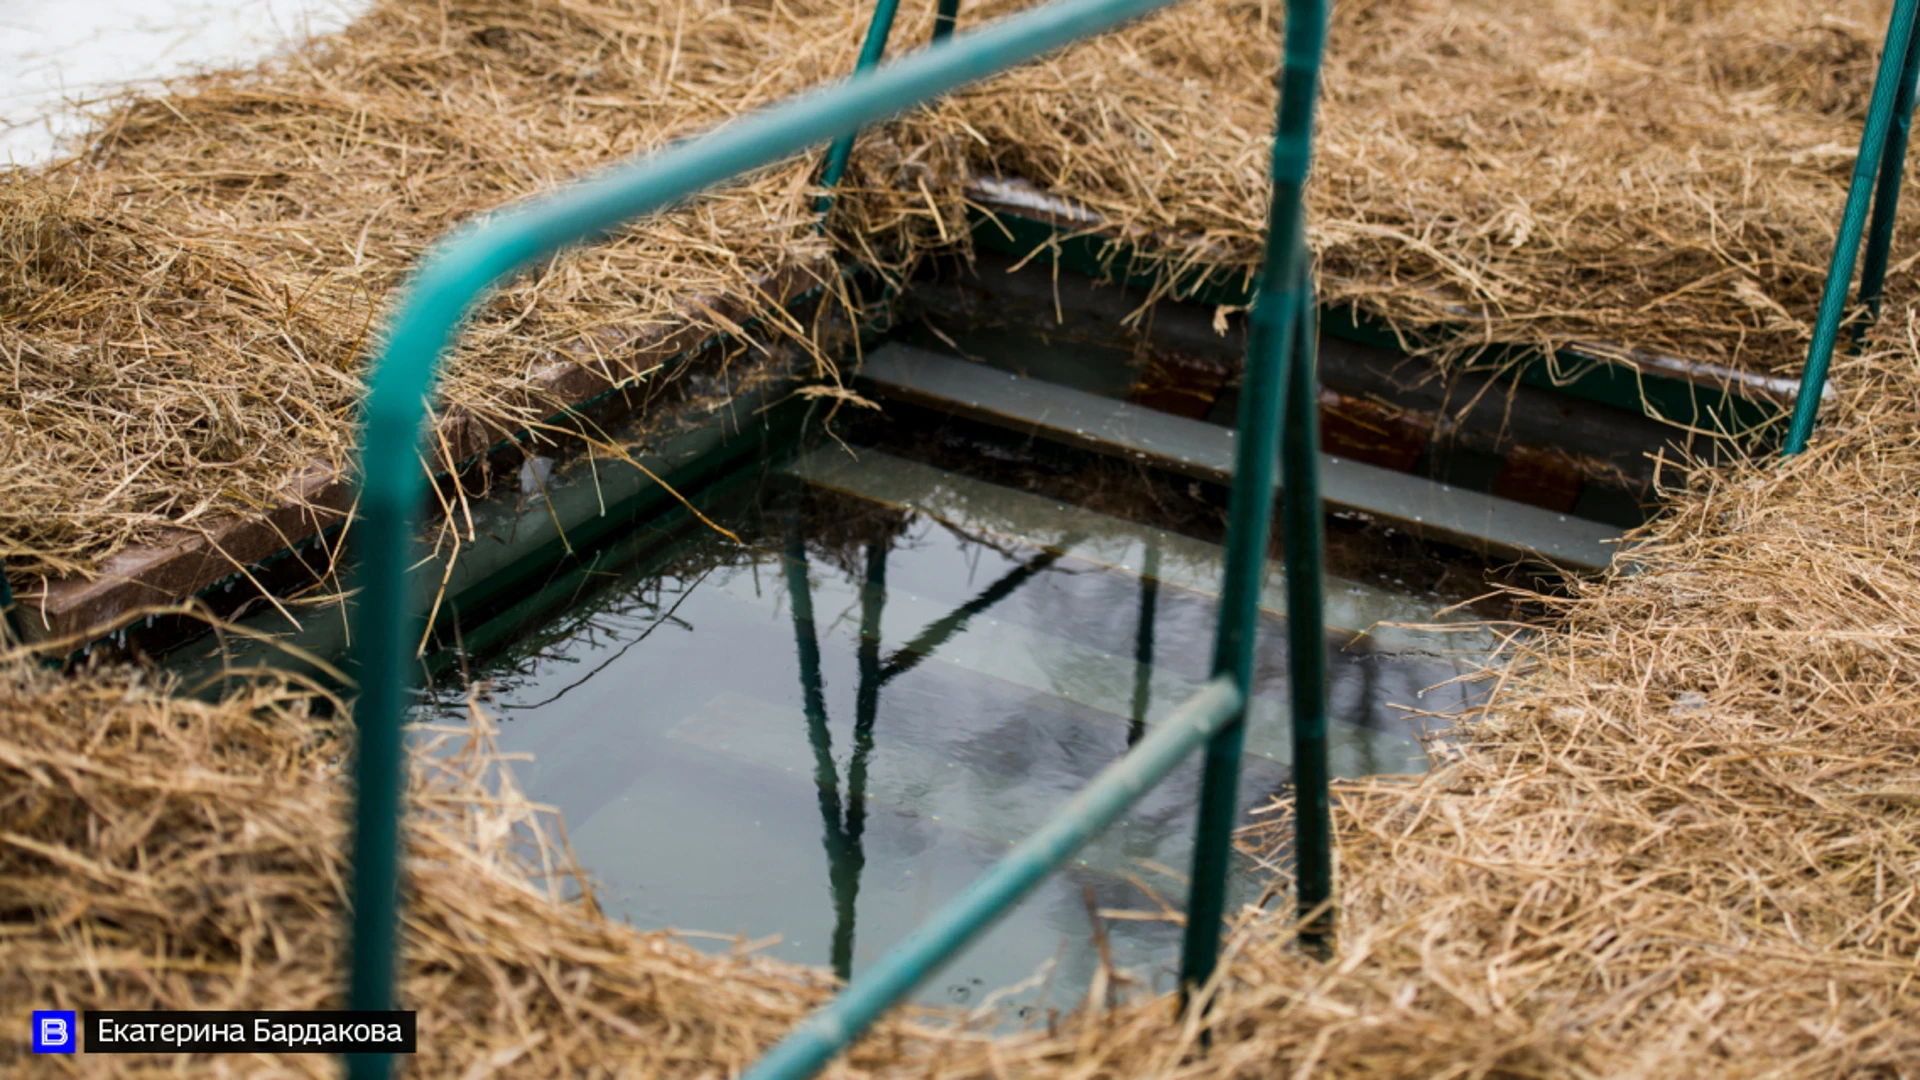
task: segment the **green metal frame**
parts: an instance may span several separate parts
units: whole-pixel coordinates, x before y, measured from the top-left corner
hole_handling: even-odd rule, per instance
[[[4,561],[0,561],[0,626],[4,626],[5,633],[9,636],[9,640],[0,643],[0,645],[17,645],[26,642],[19,624],[15,599],[13,595]]]
[[[855,68],[856,74],[869,70],[881,62],[897,11],[898,0],[877,0]],[[858,129],[849,131],[833,141],[829,148],[820,178],[821,186],[830,189],[836,187],[842,178],[848,165]],[[935,45],[950,38],[957,20],[959,0],[938,0],[931,40]],[[831,209],[833,198],[830,190],[817,202],[817,211],[824,215]]]
[[[1783,450],[1788,457],[1804,450],[1813,429],[1842,320],[1870,205],[1872,220],[1858,298],[1868,307],[1868,322],[1878,318],[1914,104],[1916,76],[1920,74],[1920,35],[1915,35],[1915,20],[1920,11],[1920,0],[1895,0],[1836,242],[1816,319],[1814,332]]]
[[[1326,803],[1326,661],[1321,596],[1323,552],[1318,494],[1313,319],[1302,195],[1309,168],[1314,106],[1327,17],[1325,0],[1294,0],[1288,7],[1278,120],[1271,161],[1273,181],[1262,275],[1249,316],[1247,358],[1237,421],[1236,471],[1230,500],[1227,556],[1214,658],[1214,675],[1231,679],[1242,701],[1250,696],[1256,628],[1277,459],[1285,466],[1283,521],[1288,603],[1296,800],[1301,810]],[[1182,982],[1189,992],[1211,979],[1216,964],[1236,808],[1238,770],[1244,739],[1244,712],[1238,712],[1207,744],[1182,964]],[[1318,905],[1330,887],[1330,854],[1322,840],[1324,812],[1296,817],[1300,902]],[[1281,436],[1283,414],[1288,434],[1283,447]]]
[[[353,658],[358,683],[349,1008],[385,1011],[395,1003],[404,775],[401,729],[424,614],[410,605],[405,584],[426,491],[417,453],[439,364],[479,300],[509,276],[570,245],[594,239],[717,184],[830,140],[845,140],[861,126],[1169,5],[1174,0],[1059,0],[940,43],[900,62],[876,68],[897,0],[880,0],[857,74],[841,85],[807,94],[461,229],[434,247],[411,280],[371,375],[361,455]],[[1215,972],[1234,819],[1233,808],[1277,458],[1285,476],[1284,528],[1288,583],[1300,832],[1300,903],[1323,911],[1331,890],[1331,852],[1326,821],[1325,662],[1320,590],[1322,557],[1313,414],[1313,331],[1300,195],[1307,172],[1326,0],[1290,0],[1266,260],[1253,312],[1213,681],[1092,781],[1043,825],[771,1052],[750,1075],[756,1080],[807,1077],[1202,744],[1208,746],[1182,975],[1190,993]],[[357,1055],[349,1063],[355,1078],[385,1077],[387,1055]]]
[[[950,37],[957,22],[959,0],[938,0],[935,18],[930,41],[937,43]]]
[[[1478,353],[1468,370],[1509,371],[1520,384],[1637,413],[1644,412],[1681,424],[1743,438],[1754,438],[1785,412],[1773,402],[1651,370],[1607,362],[1569,347],[1554,352],[1516,344],[1487,346]],[[1209,305],[1246,306],[1254,294],[1239,272],[1202,264],[1171,267],[1160,264],[1123,239],[1082,231],[1067,231],[1048,221],[997,209],[991,215],[979,209],[973,212],[972,237],[974,245],[1060,267],[1100,280],[1110,280],[1144,290],[1164,288],[1172,298]],[[1349,306],[1320,307],[1317,312],[1323,334],[1398,353],[1408,342],[1385,323]],[[1434,328],[1432,342],[1472,331],[1466,323]],[[1414,344],[1427,343],[1428,337],[1412,335]]]
[[[897,12],[898,0],[877,0],[855,69],[856,75],[870,70],[880,62]],[[819,179],[822,186],[831,189],[838,185],[849,163],[858,127],[848,130],[832,141]],[[832,208],[832,197],[831,193],[822,196],[817,205],[818,212],[824,215]]]

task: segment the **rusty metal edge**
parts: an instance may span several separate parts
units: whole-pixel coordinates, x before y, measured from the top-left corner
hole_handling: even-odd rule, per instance
[[[349,518],[354,485],[341,472],[323,464],[293,477],[285,502],[257,517],[226,517],[197,530],[179,529],[157,542],[124,550],[111,557],[91,576],[56,579],[17,593],[23,631],[31,642],[110,632],[132,612],[186,599],[281,552],[291,551]],[[562,348],[589,359],[559,362],[544,369],[520,396],[523,406],[574,408],[634,380],[609,378],[591,358],[610,347],[635,348],[641,357],[666,361],[703,343],[712,331],[691,319],[637,334],[610,327]],[[753,286],[783,306],[830,279],[833,263],[825,258],[778,268],[755,279]],[[507,430],[460,411],[451,411],[443,423],[455,462],[466,460],[521,432]],[[752,308],[737,297],[700,297],[683,306],[688,310],[707,309],[725,322],[746,322]]]
[[[1747,397],[1789,406],[1799,391],[1798,381],[1739,370],[1707,362],[1588,340],[1567,341],[1559,350],[1570,357],[1609,363],[1719,391],[1735,388]],[[1042,222],[1065,234],[1094,235],[1126,243],[1152,242],[1152,237],[1128,235],[1097,212],[1070,198],[1057,195],[1017,176],[982,176],[971,181],[964,192],[968,202],[992,214],[1006,213]],[[1226,254],[1221,246],[1204,242],[1194,246]],[[1463,308],[1456,312],[1465,322],[1474,319],[1473,313]]]

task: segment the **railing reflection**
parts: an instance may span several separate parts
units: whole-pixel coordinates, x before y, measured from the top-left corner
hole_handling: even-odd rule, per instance
[[[1011,571],[947,615],[934,621],[882,663],[887,558],[892,546],[892,531],[867,543],[860,589],[861,618],[858,643],[854,735],[844,794],[834,759],[810,581],[805,529],[798,513],[788,516],[784,566],[809,743],[813,754],[834,919],[830,959],[832,969],[841,980],[851,979],[858,893],[866,859],[862,839],[865,828],[869,762],[878,715],[880,690],[888,681],[912,669],[965,627],[971,618],[992,607],[1059,560],[1060,552],[1047,550]]]
[[[1140,606],[1136,632],[1134,681],[1127,746],[1136,745],[1145,732],[1145,721],[1151,701],[1152,668],[1155,657],[1155,639],[1154,632],[1159,585],[1160,549],[1151,543],[1146,548],[1140,581]]]

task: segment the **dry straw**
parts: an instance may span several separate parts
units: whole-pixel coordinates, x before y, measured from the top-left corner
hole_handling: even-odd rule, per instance
[[[1466,321],[1472,329],[1451,347],[1492,340],[1557,345],[1585,340],[1771,373],[1796,373],[1810,330],[1886,24],[1889,2],[1670,0],[1340,0],[1333,4],[1308,222],[1323,298],[1386,318],[1406,332]],[[907,148],[936,142],[955,149],[974,173],[1016,174],[1088,206],[1168,263],[1251,273],[1260,255],[1283,4],[1278,0],[1191,0],[1130,28],[999,78],[918,118],[892,137]],[[1920,237],[1920,215],[1906,214],[1895,242],[1893,289],[1906,288]],[[907,189],[882,200],[893,215],[927,212],[914,187],[883,174],[872,188]],[[970,23],[1025,4],[990,0],[962,11]]]
[[[841,2],[384,0],[351,28],[251,73],[202,77],[109,111],[79,156],[54,168],[0,177],[0,450],[9,497],[0,507],[0,554],[21,578],[90,572],[122,547],[287,501],[289,480],[309,468],[347,469],[362,366],[394,288],[426,243],[460,219],[847,72],[865,24],[866,6]],[[1473,331],[1448,343],[1596,341],[1772,372],[1791,371],[1803,346],[1868,89],[1886,1],[1725,3],[1654,0],[1545,3],[1352,0],[1335,5],[1311,215],[1322,293],[1416,331],[1466,318]],[[1281,4],[1196,0],[1007,76],[863,138],[835,239],[845,253],[905,270],[924,252],[966,244],[962,184],[982,172],[1017,173],[1094,207],[1161,260],[1250,273],[1262,224]],[[678,319],[726,327],[693,299],[731,297],[764,311],[758,276],[823,255],[829,242],[811,231],[810,159],[787,164],[533,275],[491,305],[452,368],[446,403],[498,419],[532,420],[531,375],[591,332],[638,333]],[[932,5],[913,5],[894,30],[895,53],[925,41]],[[1901,227],[1892,288],[1907,287],[1915,227]],[[972,24],[1019,5],[992,0],[962,13]],[[634,374],[618,346],[595,358],[616,374]]]
[[[1429,776],[1348,783],[1339,797],[1340,959],[1323,968],[1291,949],[1279,920],[1256,920],[1241,937],[1227,985],[1214,1005],[1215,1053],[1206,1066],[1182,1065],[1193,1038],[1170,1039],[1168,1014],[1147,1009],[1094,1019],[1072,1038],[1036,1043],[1017,1057],[1037,1074],[1249,1076],[1865,1076],[1908,1077],[1920,1072],[1920,552],[1910,491],[1920,482],[1920,321],[1910,312],[1894,346],[1842,365],[1839,413],[1816,451],[1791,461],[1671,471],[1669,511],[1639,532],[1612,575],[1548,602],[1557,614],[1547,632],[1512,647],[1497,694]]]
[[[462,219],[551,186],[617,157],[649,149],[844,71],[857,38],[852,10],[815,19],[847,31],[835,35],[767,11],[641,0],[613,4],[387,1],[349,29],[255,73],[202,77],[112,111],[76,159],[35,173],[0,174],[0,355],[10,375],[0,396],[0,464],[9,498],[0,504],[0,555],[18,575],[83,573],[120,547],[154,538],[164,526],[200,527],[219,515],[256,513],[286,499],[289,480],[310,467],[348,468],[362,368],[394,289],[427,244]],[[823,256],[828,243],[814,233],[807,162],[788,163],[530,275],[490,304],[450,369],[446,404],[524,424],[546,414],[520,403],[537,373],[578,342],[634,338],[666,323],[729,325],[711,314],[717,296],[765,309],[756,279]],[[616,376],[637,374],[618,346],[594,349],[594,361]]]
[[[1085,1011],[1046,1031],[997,1039],[897,1025],[866,1041],[842,1075],[974,1077],[1747,1077],[1912,1076],[1920,1065],[1920,556],[1911,492],[1920,482],[1920,311],[1892,347],[1840,364],[1835,416],[1815,450],[1794,460],[1669,472],[1670,509],[1639,533],[1622,569],[1556,600],[1553,625],[1513,647],[1497,694],[1424,778],[1351,782],[1338,793],[1340,956],[1324,967],[1293,950],[1283,918],[1255,915],[1242,922],[1210,1013],[1211,1051],[1165,998]],[[337,1002],[344,813],[338,744],[297,689],[262,683],[215,707],[177,699],[137,674],[59,677],[13,663],[0,691],[0,1018],[17,1025],[36,1007],[311,1007]],[[416,765],[404,992],[423,1012],[418,1076],[728,1075],[823,997],[819,980],[743,958],[709,958],[614,923],[560,892],[571,871],[556,827],[519,796],[480,727],[466,750]],[[321,1074],[322,1061],[233,1059],[179,1064],[238,1075]],[[88,1073],[131,1075],[151,1067],[138,1059],[89,1057]]]
[[[1911,492],[1920,484],[1920,324],[1907,312],[1884,347],[1842,362],[1821,443],[1795,461],[1670,470],[1666,513],[1640,533],[1622,571],[1552,601],[1553,624],[1512,649],[1499,693],[1427,777],[1350,784],[1339,799],[1341,956],[1323,967],[1290,950],[1283,921],[1254,916],[1240,928],[1214,1004],[1210,1052],[1164,1000],[1137,1002],[997,1041],[896,1027],[865,1044],[846,1073],[950,1076],[1913,1076],[1920,1073],[1920,556]],[[261,75],[200,81],[187,94],[118,111],[86,159],[5,183],[0,337],[12,377],[0,410],[10,500],[0,511],[8,557],[48,571],[79,567],[161,523],[259,506],[293,465],[344,459],[360,354],[379,300],[423,242],[456,217],[843,69],[863,12],[789,7],[391,3],[344,36]],[[1489,333],[1593,337],[1773,369],[1792,360],[1819,276],[1883,11],[1879,5],[1373,3],[1339,6],[1315,220],[1326,289],[1416,323],[1445,313],[1420,288],[1487,314]],[[32,1007],[311,1006],[336,1002],[343,896],[341,746],[306,690],[264,682],[216,706],[181,700],[138,673],[51,675],[17,660],[0,680],[0,1018],[17,1030]],[[416,766],[405,994],[422,1012],[421,1076],[728,1075],[822,998],[821,982],[747,958],[705,958],[568,901],[564,843],[506,779],[481,730],[467,752]],[[932,235],[965,169],[1019,169],[1183,251],[1245,266],[1257,220],[1275,8],[1204,1],[875,135],[868,184],[927,196],[848,202]],[[723,290],[806,245],[804,167],[794,166],[547,272],[491,309],[450,393],[482,406],[581,328],[664,317],[689,288]],[[324,1059],[161,1062],[89,1056],[87,1073],[323,1074]]]
[[[337,1008],[343,947],[344,747],[311,712],[323,700],[284,684],[259,682],[217,706],[181,699],[136,673],[113,672],[78,680],[45,673],[15,656],[0,679],[0,822],[0,1015],[18,1028],[32,1008]],[[743,1065],[769,1037],[822,1000],[828,980],[751,959],[702,956],[685,945],[602,920],[581,893],[548,813],[526,801],[502,768],[482,719],[472,731],[439,731],[416,762],[410,836],[407,1001],[422,1017],[415,1076],[587,1075],[598,1069],[693,1075]],[[185,1070],[200,1075],[334,1075],[338,1064],[323,1057],[203,1061]],[[153,1058],[80,1058],[87,1075],[141,1075],[155,1070]],[[0,1061],[24,1069],[25,1046],[12,1037],[0,1045]]]

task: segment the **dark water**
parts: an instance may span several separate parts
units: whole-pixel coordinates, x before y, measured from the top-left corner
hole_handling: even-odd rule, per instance
[[[857,461],[836,450],[813,454],[721,517],[745,546],[702,529],[654,563],[590,574],[565,613],[511,628],[505,646],[469,661],[471,676],[490,684],[503,751],[532,755],[515,769],[531,798],[558,806],[605,909],[634,923],[757,940],[777,935],[771,954],[856,974],[972,879],[1204,681],[1211,649],[1218,548],[866,451]],[[1090,909],[1152,914],[1184,902],[1198,775],[1197,759],[1176,772],[927,986],[924,1000],[977,1005],[990,991],[1036,976],[1017,1003],[1071,1004],[1085,992],[1099,961]],[[1437,643],[1416,633],[1379,631],[1368,646],[1333,654],[1334,770],[1342,775],[1424,769],[1417,722],[1400,705],[1446,713],[1467,699],[1460,686],[1420,693],[1471,668],[1470,660],[1419,652]],[[1266,619],[1240,799],[1258,808],[1287,783],[1285,623]],[[1115,966],[1160,989],[1172,985],[1180,928],[1162,917],[1103,918]],[[1355,631],[1380,618],[1422,619],[1420,603],[1349,582],[1330,582],[1330,621]],[[440,687],[439,708],[457,710],[465,687]],[[1253,874],[1242,874],[1236,903],[1258,899]]]

